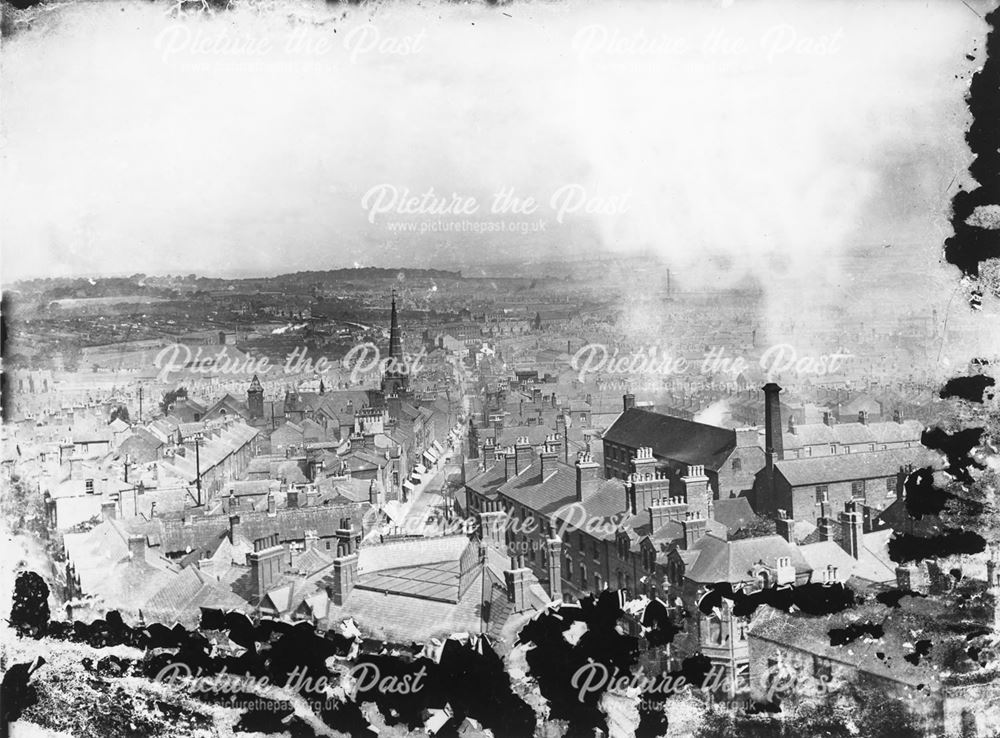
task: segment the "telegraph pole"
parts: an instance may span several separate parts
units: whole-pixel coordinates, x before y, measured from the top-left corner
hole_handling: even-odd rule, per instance
[[[200,455],[199,451],[203,433],[199,432],[194,435],[196,462],[196,477],[197,503],[199,507],[202,506],[202,489],[200,471]]]

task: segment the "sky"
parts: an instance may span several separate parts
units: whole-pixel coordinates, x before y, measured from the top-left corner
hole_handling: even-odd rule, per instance
[[[955,276],[939,262],[951,194],[962,184],[969,156],[961,136],[969,120],[962,96],[983,55],[981,3],[700,1],[692,2],[511,2],[503,5],[387,2],[361,6],[235,0],[235,9],[210,15],[170,12],[170,3],[71,3],[14,15],[14,31],[4,41],[1,91],[5,173],[1,230],[3,282],[29,277],[135,273],[266,274],[357,265],[457,267],[639,251],[656,254],[690,282],[754,277],[800,285],[833,284],[839,277],[833,256],[892,245],[947,280]]]

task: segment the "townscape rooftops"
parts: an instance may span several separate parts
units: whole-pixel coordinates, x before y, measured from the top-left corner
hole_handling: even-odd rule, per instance
[[[784,448],[795,450],[807,446],[829,444],[852,445],[871,443],[877,444],[909,442],[919,443],[924,426],[916,420],[906,420],[900,423],[894,422],[870,422],[866,424],[856,422],[827,424],[823,423],[813,423],[796,425],[793,433],[785,430],[782,435]]]
[[[835,454],[797,459],[786,459],[775,462],[775,468],[793,487],[893,476],[902,468],[911,464],[918,465],[922,459],[930,459],[936,456],[923,447],[914,447],[872,452],[865,452],[845,454]]]
[[[685,576],[693,581],[705,584],[726,581],[734,584],[750,582],[755,579],[754,569],[759,565],[765,567],[775,567],[778,557],[788,557],[797,574],[809,572],[810,567],[798,548],[777,535],[756,537],[727,541],[709,533],[694,543],[693,549],[700,551],[697,559],[686,567]]]
[[[623,412],[605,432],[603,437],[606,441],[632,448],[651,446],[655,455],[689,464],[698,464],[717,472],[736,446],[736,436],[733,430],[682,419],[638,408],[632,408]]]
[[[196,566],[188,566],[181,570],[178,575],[153,595],[145,604],[143,611],[145,616],[156,621],[166,623],[179,623],[183,625],[194,625],[201,621],[201,608],[248,611],[249,604],[229,588],[202,571]]]

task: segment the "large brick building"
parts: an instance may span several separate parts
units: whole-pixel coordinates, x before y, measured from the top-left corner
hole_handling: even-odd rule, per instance
[[[752,489],[755,475],[764,465],[765,459],[756,428],[730,429],[700,423],[636,407],[634,395],[626,394],[623,398],[623,411],[603,435],[605,475],[625,480],[630,472],[630,463],[639,447],[651,447],[657,470],[668,475],[674,488],[679,490],[679,479],[689,465],[702,466],[709,479],[715,500],[736,497]]]

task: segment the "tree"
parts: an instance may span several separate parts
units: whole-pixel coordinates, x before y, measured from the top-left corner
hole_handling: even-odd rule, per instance
[[[109,422],[113,423],[116,419],[120,419],[127,423],[130,422],[129,412],[125,405],[120,405],[112,410]]]
[[[168,413],[170,408],[178,399],[187,397],[187,391],[185,387],[180,387],[175,390],[169,390],[165,392],[160,403],[160,407],[164,415]]]
[[[750,521],[729,535],[729,540],[738,540],[748,538],[767,536],[776,534],[776,525],[773,519],[765,518],[759,516],[755,516]]]

